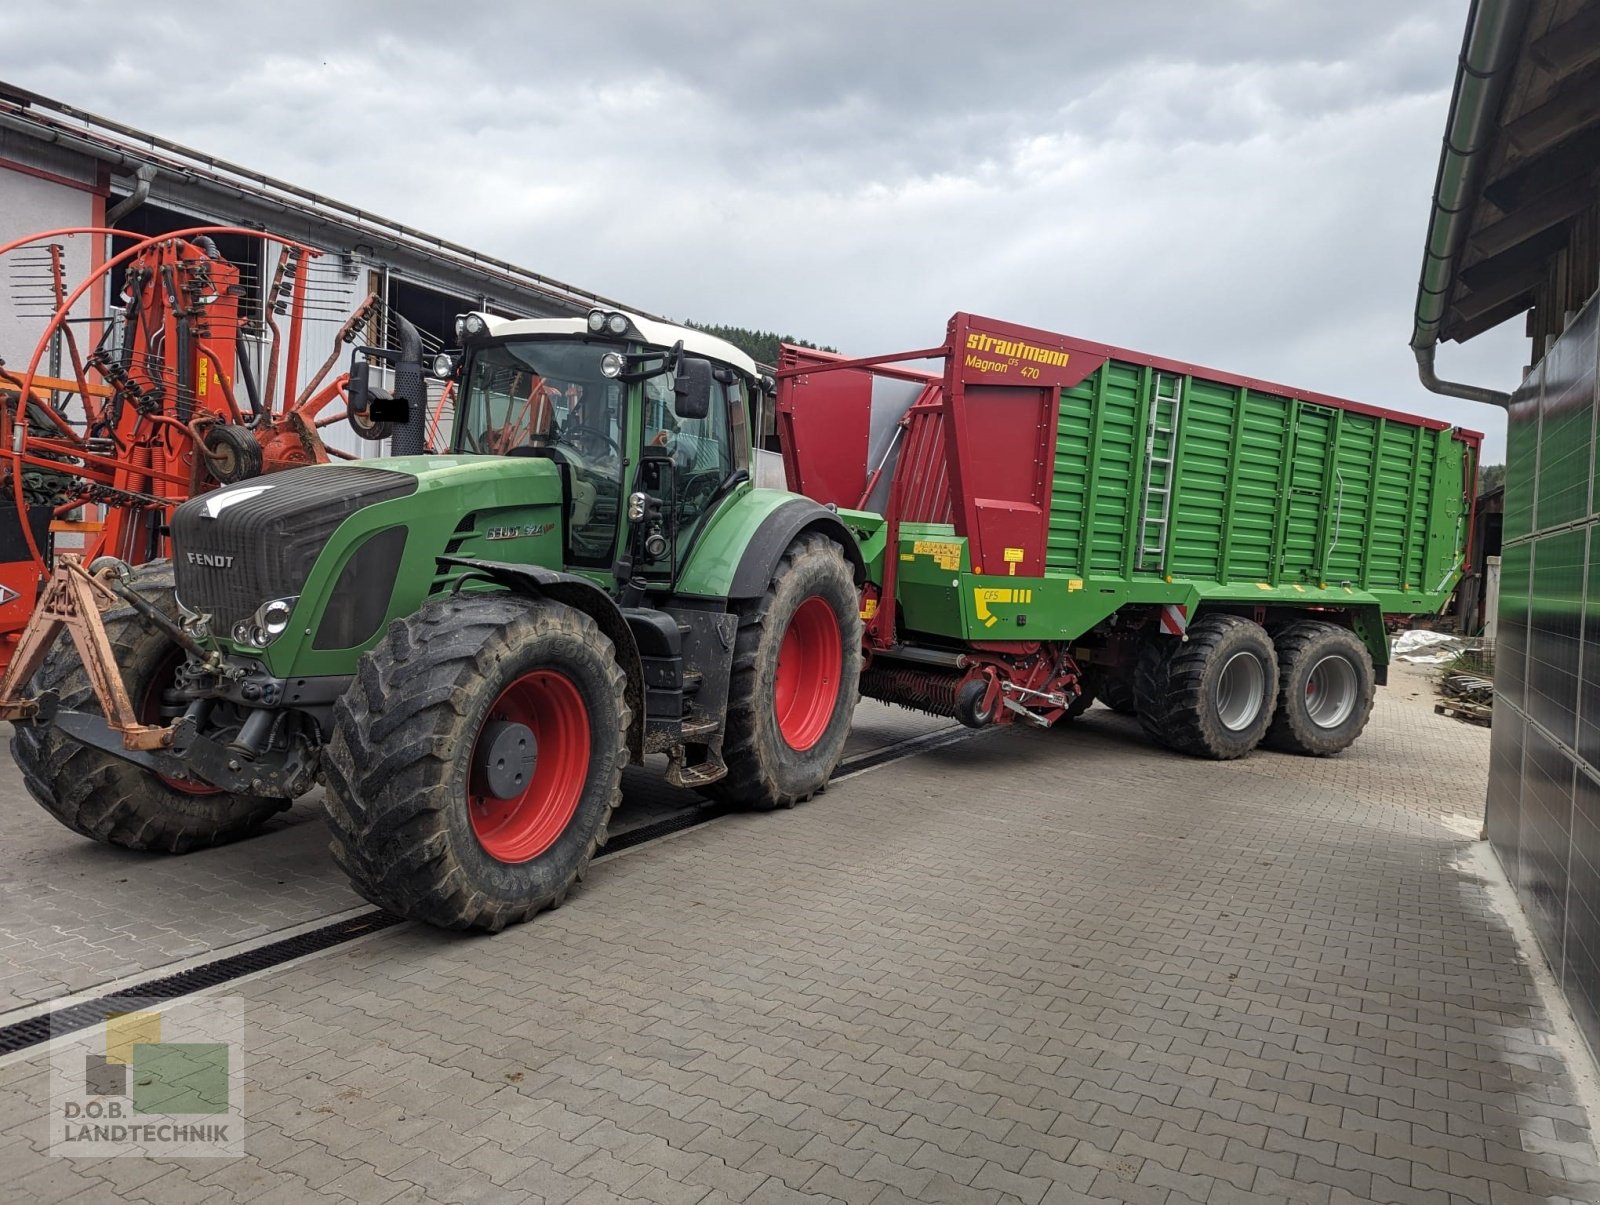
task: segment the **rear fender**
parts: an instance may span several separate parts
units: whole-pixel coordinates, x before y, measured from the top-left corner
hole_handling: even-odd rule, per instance
[[[439,565],[464,568],[514,593],[543,598],[569,606],[591,617],[612,643],[625,676],[625,697],[631,713],[627,739],[633,760],[642,760],[644,745],[644,676],[638,647],[627,620],[611,597],[588,579],[545,567],[457,557],[438,557]]]

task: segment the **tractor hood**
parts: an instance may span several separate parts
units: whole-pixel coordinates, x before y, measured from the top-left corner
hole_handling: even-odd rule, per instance
[[[175,509],[170,527],[178,599],[185,610],[210,616],[210,630],[219,640],[249,647],[260,608],[277,599],[294,608],[292,618],[265,648],[268,661],[299,660],[299,651],[343,652],[345,661],[376,637],[383,619],[407,596],[412,610],[435,582],[438,557],[454,554],[463,534],[482,524],[560,514],[561,486],[558,467],[547,459],[482,456],[415,456],[311,466],[250,479],[194,498]]]

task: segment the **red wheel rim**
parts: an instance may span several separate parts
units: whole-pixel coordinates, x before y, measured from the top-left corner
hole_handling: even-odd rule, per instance
[[[183,650],[174,647],[158,666],[152,677],[138,708],[139,722],[149,725],[161,725],[170,722],[162,713],[162,693],[174,685],[177,669],[184,659]],[[194,796],[209,796],[223,793],[219,788],[194,780],[180,779],[157,773],[156,777],[168,787],[183,794]]]
[[[538,751],[533,772],[524,790],[514,798],[500,799],[483,792],[478,782],[468,783],[468,810],[473,832],[485,852],[500,862],[526,863],[549,849],[565,830],[576,811],[586,782],[590,755],[590,734],[587,707],[572,681],[556,671],[536,670],[515,680],[500,695],[485,718],[524,725],[533,732]],[[470,765],[476,766],[478,753],[476,740]]]
[[[832,718],[839,692],[842,661],[842,637],[839,623],[830,605],[818,595],[806,599],[793,614],[780,647],[775,682],[775,710],[780,733],[793,750],[804,752],[814,746],[822,737]]]

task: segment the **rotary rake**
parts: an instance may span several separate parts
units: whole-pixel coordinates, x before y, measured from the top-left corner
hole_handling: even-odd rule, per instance
[[[213,225],[149,237],[94,227],[51,230],[0,246],[0,257],[9,257],[14,316],[46,321],[25,368],[0,363],[0,670],[8,663],[51,569],[55,543],[73,546],[85,565],[104,555],[135,565],[168,556],[168,524],[173,506],[214,487],[285,469],[355,456],[325,443],[321,432],[344,422],[365,439],[383,439],[388,427],[349,410],[346,373],[334,373],[347,345],[372,342],[367,332],[382,325],[382,301],[371,293],[351,309],[348,295],[315,269],[318,249],[260,231]],[[63,263],[71,240],[133,239],[69,290]],[[216,241],[229,235],[249,239],[254,263],[273,266],[269,279],[220,255]],[[332,327],[331,350],[318,369],[301,379],[309,337],[325,338]],[[120,284],[113,306],[104,304],[112,280]]]

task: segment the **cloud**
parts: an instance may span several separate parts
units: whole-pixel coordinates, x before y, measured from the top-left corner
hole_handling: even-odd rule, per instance
[[[267,20],[258,8],[145,3],[133,20],[125,6],[79,1],[0,15],[0,76],[44,93],[660,313],[779,329],[862,354],[935,343],[951,311],[965,309],[1491,429],[1490,459],[1501,459],[1503,422],[1493,410],[1426,394],[1407,346],[1429,199],[1465,12],[1459,2],[1237,3],[853,3],[825,0],[806,5],[622,2],[597,6],[275,3]],[[1506,328],[1439,357],[1445,374],[1507,388],[1528,355],[1518,330]]]

